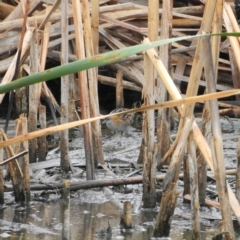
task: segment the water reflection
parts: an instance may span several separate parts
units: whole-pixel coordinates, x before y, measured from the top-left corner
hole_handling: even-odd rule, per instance
[[[142,240],[151,239],[153,231],[153,222],[158,211],[141,211],[140,213],[133,215],[133,221],[134,227],[133,231],[129,231],[121,230],[119,226],[121,214],[123,214],[110,202],[106,200],[103,204],[83,202],[80,200],[75,198],[70,200],[70,235],[69,239],[76,240],[115,239]],[[0,239],[9,239],[13,240],[17,239],[28,240],[26,239],[37,240],[43,239],[50,240],[58,240],[62,239],[62,230],[61,213],[62,201],[60,200],[49,202],[32,202],[28,205],[24,206],[20,205],[6,206],[0,209]],[[180,220],[175,222],[174,220],[170,237],[175,240],[191,239],[191,231],[183,229],[190,227],[190,220]],[[112,238],[101,238],[97,233],[102,230],[107,229],[109,223],[112,230]],[[208,231],[204,228],[202,239],[211,239],[210,237],[214,235],[213,231]]]

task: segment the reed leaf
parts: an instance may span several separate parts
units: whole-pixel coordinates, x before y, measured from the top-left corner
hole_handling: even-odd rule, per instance
[[[53,79],[58,78],[62,76],[74,73],[92,68],[101,66],[109,64],[117,61],[121,59],[143,51],[163,45],[175,42],[189,39],[197,37],[207,36],[211,35],[212,36],[234,36],[239,37],[240,33],[220,33],[218,34],[202,34],[191,36],[187,36],[168,39],[161,40],[149,43],[132,46],[98,55],[80,60],[63,65],[46,70],[29,76],[18,79],[8,84],[0,85],[0,94],[6,93],[22,87],[26,87],[30,85]]]

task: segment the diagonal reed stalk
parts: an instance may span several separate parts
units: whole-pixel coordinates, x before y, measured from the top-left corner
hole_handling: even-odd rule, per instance
[[[39,137],[46,135],[54,134],[54,133],[79,126],[88,123],[98,120],[104,119],[111,116],[120,114],[140,112],[156,109],[171,107],[180,106],[184,104],[186,104],[204,101],[214,99],[227,97],[235,95],[240,94],[240,89],[236,89],[234,90],[230,90],[222,92],[208,94],[181,99],[177,100],[173,100],[144,107],[138,108],[137,108],[119,113],[110,114],[102,116],[86,119],[72,122],[40,130],[16,137],[3,142],[0,142],[0,148],[16,143],[21,142]]]

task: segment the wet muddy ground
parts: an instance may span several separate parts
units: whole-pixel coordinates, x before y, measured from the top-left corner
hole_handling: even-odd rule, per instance
[[[70,235],[72,240],[83,239],[119,239],[140,240],[151,239],[155,220],[159,208],[151,210],[141,208],[142,188],[141,184],[127,186],[127,190],[124,194],[118,187],[88,189],[71,192],[70,209]],[[32,192],[33,197],[33,201],[27,205],[23,205],[15,204],[13,196],[10,192],[5,194],[6,204],[0,207],[0,239],[40,239],[55,240],[62,239],[62,206],[61,193],[57,189],[53,191],[38,191]],[[127,136],[114,136],[106,138],[110,133],[104,130],[104,138],[103,142],[105,157],[108,166],[119,178],[128,176],[128,174],[136,170],[131,163],[137,162],[141,140],[141,131],[135,128],[130,128]],[[55,149],[48,154],[47,162],[31,164],[32,178],[30,183],[43,183],[50,184],[62,182],[62,177],[57,166],[59,166],[60,160],[59,150]],[[237,137],[233,138],[233,136],[238,136],[240,132],[240,120],[236,119],[229,119],[221,118],[224,143],[225,164],[227,169],[236,168],[237,152]],[[170,238],[175,240],[191,239],[191,212],[190,205],[183,202],[182,195],[180,194],[173,218],[171,230]],[[83,143],[81,129],[75,129],[75,137],[70,144],[70,158],[74,167],[74,172],[71,177],[72,181],[85,180],[85,172],[83,166],[85,164]],[[209,207],[203,206],[201,210],[202,239],[211,239],[218,231],[218,223],[221,216],[220,211],[213,207]],[[120,228],[120,221],[124,201],[130,201],[132,204],[133,218],[133,231],[128,231]],[[208,182],[208,198],[217,201],[216,190],[215,182]],[[99,168],[96,171],[96,179],[111,179],[112,177],[104,170]],[[112,231],[111,238],[102,234],[110,224]],[[233,189],[235,186],[234,176],[229,176],[228,181]],[[235,227],[237,239],[240,239],[240,232],[237,223]],[[183,189],[183,182],[179,179],[179,190]],[[138,176],[142,174],[141,171],[132,176]],[[196,121],[200,124],[200,118]],[[10,182],[5,184],[10,186]]]

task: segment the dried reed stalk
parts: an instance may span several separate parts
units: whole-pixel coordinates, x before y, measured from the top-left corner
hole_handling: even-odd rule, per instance
[[[23,174],[21,169],[19,165],[17,160],[15,160],[8,163],[8,167],[10,175],[12,181],[13,189],[15,197],[15,201],[18,202],[25,201],[25,196],[23,191],[24,188],[21,180],[23,179]],[[15,155],[12,147],[10,146],[9,146],[5,149],[6,151],[8,159],[9,158],[14,156]],[[1,136],[3,136],[4,141],[8,140],[7,136],[6,135],[3,130],[0,130],[1,134]]]
[[[8,31],[12,29],[21,27],[23,23],[23,18],[19,18],[21,19],[10,20],[12,21],[1,22],[0,25],[0,31]],[[45,19],[46,15],[45,14],[41,14],[43,15],[29,17],[27,18],[28,22],[28,24],[31,24],[40,23]],[[57,12],[53,14],[52,14],[50,18],[48,20],[52,22],[54,21],[58,21],[60,20],[62,15],[61,12]],[[72,10],[71,12],[69,9],[69,18],[73,16]]]
[[[229,36],[228,38],[230,43],[233,50],[233,51],[238,68],[240,71],[240,58],[238,53],[240,50],[239,42],[237,38],[235,37],[233,37]],[[227,32],[232,32],[234,31],[228,15],[225,8],[224,7],[223,12],[223,18]],[[225,5],[223,6],[225,7]]]
[[[228,48],[230,49],[228,50],[231,66],[231,72],[233,81],[233,85],[236,89],[240,88],[240,81],[239,83],[240,75],[240,71],[237,65],[237,63],[235,59],[234,53],[232,52],[234,52],[232,48]],[[235,96],[235,97],[238,101],[240,100],[240,96],[238,95]]]
[[[189,81],[187,89],[186,96],[193,96],[197,95],[198,88],[199,86],[199,82],[202,72],[203,65],[203,61],[201,59],[201,39],[197,39],[197,45],[194,58],[192,67],[189,79]],[[207,33],[211,31],[211,24],[212,24],[217,0],[213,0],[211,1],[207,1],[204,11],[204,12],[200,33],[207,32]],[[183,108],[182,116],[185,117],[190,116],[193,114],[194,104],[190,104],[192,105],[185,105]],[[180,127],[181,125],[183,121],[180,121]]]
[[[193,118],[187,119],[183,128],[181,136],[180,136],[178,144],[175,149],[171,159],[167,174],[166,174],[162,184],[163,188],[163,197],[161,201],[160,207],[160,211],[159,211],[156,219],[156,223],[154,231],[154,237],[168,236],[170,232],[171,218],[174,212],[177,196],[176,192],[176,188],[179,172],[180,174],[181,165],[186,144],[192,126]]]
[[[94,56],[93,35],[92,36],[91,20],[88,0],[82,0],[82,8],[84,27],[84,33],[85,45],[86,57],[90,57]],[[98,69],[96,68],[92,68],[88,70],[87,69],[88,77],[88,82],[90,91],[89,91],[91,115],[91,117],[95,117],[99,115],[99,111],[98,90],[98,81],[97,77],[98,73],[97,74]],[[96,164],[96,166],[98,162],[104,164],[104,158],[102,144],[102,137],[101,126],[100,121],[96,121],[92,123],[93,144],[94,144],[93,152],[94,154],[94,160]]]
[[[43,29],[43,35],[41,43],[40,62],[39,70],[40,72],[45,70],[46,60],[48,51],[50,34],[51,27],[52,25],[50,21],[47,22],[47,20],[52,12],[51,10],[53,10],[53,7],[48,6],[46,9],[46,17],[41,24],[38,29],[40,31],[42,27]],[[47,86],[46,82],[41,83],[43,84],[39,84],[39,103],[40,101],[40,97],[42,93],[45,96],[51,110],[51,108],[52,104],[57,102],[54,97],[53,95]],[[56,118],[54,112],[55,111],[51,111],[56,125],[57,125]]]
[[[44,161],[46,160],[47,152],[48,152],[47,141],[46,136],[43,136],[38,139],[38,160],[39,162]],[[41,130],[46,128],[46,107],[42,105],[40,105],[38,109],[39,115],[39,120]]]
[[[207,169],[206,162],[203,156],[199,151],[198,159],[199,179],[199,195],[200,203],[204,204],[206,196],[207,173]],[[202,118],[202,132],[208,144],[210,143],[211,132],[210,111],[209,107],[208,102],[205,102],[204,107]],[[217,33],[221,32],[222,26],[222,21],[223,1],[221,0],[217,0],[212,27],[212,31],[213,33]],[[220,49],[221,37],[215,36],[217,37],[215,37],[211,39],[212,51],[213,60],[215,75],[215,80],[217,86],[218,63],[219,65],[219,53]]]
[[[215,152],[216,156],[216,162],[217,163],[213,164],[215,172],[217,186],[220,205],[221,205],[221,211],[223,220],[222,225],[223,223],[223,231],[229,233],[232,239],[234,237],[234,233],[229,204],[226,182],[225,166],[224,161],[223,146],[221,129],[218,111],[218,107],[217,100],[210,100],[209,103],[211,120],[212,130],[214,141],[214,147],[213,151]],[[207,92],[216,92],[215,82],[214,69],[212,57],[211,52],[210,39],[205,37],[201,40],[204,46],[203,50],[203,54],[205,61],[204,70],[205,68],[205,73],[207,84]]]
[[[22,166],[23,171],[25,195],[26,201],[31,201],[30,181],[29,164],[29,158],[28,154],[25,154],[23,157],[23,168]],[[19,119],[19,123],[21,126],[20,130],[22,130],[17,134],[20,135],[27,134],[28,130],[27,130],[28,128],[27,119],[24,115],[20,115]],[[27,151],[29,149],[28,142],[29,141],[25,141],[22,143],[22,147],[24,151]]]
[[[29,103],[28,121],[28,130],[29,132],[33,132],[37,130],[37,117],[39,101],[39,84],[29,85],[29,101],[30,105]],[[30,51],[30,70],[29,74],[33,74],[38,72],[39,68],[38,62],[39,58],[38,59],[39,54],[38,35],[37,28],[35,27],[33,32],[33,36],[31,40]],[[29,142],[29,156],[30,162],[36,162],[37,158],[37,138],[30,141]]]
[[[158,162],[165,155],[170,147],[170,112],[167,108],[158,110],[157,133],[157,142],[160,142],[155,146],[159,146],[157,150],[159,158]],[[162,4],[163,11],[161,21],[161,32],[160,39],[166,39],[171,38],[172,30],[172,14],[173,2],[172,0],[168,1],[164,0]],[[166,45],[160,46],[159,55],[162,60],[165,67],[171,73],[171,43]],[[167,92],[165,87],[163,83],[158,76],[156,91],[156,101],[163,102],[167,100]]]
[[[64,64],[68,63],[68,38],[64,37],[68,35],[68,1],[62,1],[61,4],[61,10],[62,14],[61,23],[61,60],[62,64]],[[61,77],[61,124],[68,123],[69,119],[68,120],[69,104],[69,77],[70,76],[66,75]],[[70,163],[68,152],[69,144],[68,145],[69,139],[69,134],[68,130],[65,130],[61,132],[60,136],[60,140],[61,162],[61,166],[62,170],[66,173],[68,172],[71,164]]]
[[[98,81],[102,83],[102,84],[106,84],[107,85],[116,87],[117,82],[116,79],[117,78],[113,78],[101,75],[98,75]],[[126,89],[134,91],[141,92],[142,90],[142,88],[131,82],[124,80],[123,81],[123,88]]]
[[[72,122],[40,130],[30,133],[17,137],[12,138],[0,143],[0,148],[9,146],[15,143],[33,139],[39,137],[46,135],[55,134],[53,133],[59,132],[63,130],[72,128],[86,124],[98,120],[104,119],[111,116],[125,113],[129,113],[142,112],[155,109],[171,107],[179,107],[180,110],[183,104],[185,104],[204,101],[218,98],[222,98],[232,96],[238,94],[240,94],[240,90],[236,89],[238,90],[234,90],[209,94],[181,99],[177,100],[172,100],[167,102],[155,104],[153,105],[129,110],[119,113],[110,114],[93,118]],[[201,132],[196,123],[194,122],[192,127],[195,132],[194,132],[197,144],[199,145],[203,154],[212,171],[211,155],[209,147],[201,133]]]
[[[123,88],[123,75],[122,71],[118,71],[116,75],[116,108],[122,108],[124,107],[124,103]]]
[[[179,92],[173,82],[167,71],[160,60],[156,58],[157,54],[155,50],[151,49],[146,51],[152,61],[157,70],[158,74],[161,76],[162,82],[163,80],[168,91],[172,98],[173,99],[180,99],[182,98]],[[212,161],[212,158],[210,149],[206,141],[196,123],[197,122],[194,122],[192,127],[193,127],[194,138],[200,150],[211,169],[214,172]],[[232,190],[229,185],[227,185],[231,207],[239,222],[240,222],[240,206],[237,201]],[[143,40],[146,43],[150,41],[147,38]],[[182,107],[178,108],[180,112],[182,111]]]
[[[82,59],[85,58],[85,53],[84,55],[85,50],[84,48],[83,33],[82,14],[80,2],[77,0],[72,0],[72,4],[74,16],[75,35],[76,45],[76,54],[78,59]],[[88,180],[96,178],[94,176],[93,148],[92,139],[92,132],[91,125],[87,124],[83,126],[84,136],[84,141],[86,161],[87,173],[87,178]],[[90,117],[90,112],[89,94],[87,80],[87,75],[86,71],[80,71],[82,72],[78,72],[78,78],[80,90],[81,117],[82,119],[86,119]]]
[[[228,3],[224,1],[223,5],[224,9],[226,12],[230,21],[234,32],[240,32],[240,28],[237,21],[235,14],[234,14],[232,9],[229,3]],[[240,37],[236,38],[240,41]]]
[[[15,71],[18,55],[18,51],[9,66],[9,67],[1,82],[1,85],[8,83],[11,81],[15,73]],[[32,38],[33,30],[35,28],[29,28],[26,32],[24,36],[23,43],[21,50],[21,55],[20,59],[22,58],[29,48],[31,39]],[[1,103],[5,94],[0,94],[0,103]]]
[[[91,0],[91,19],[92,33],[93,45],[94,51],[94,55],[96,55],[100,52],[98,51],[99,49],[99,16],[100,6],[99,8],[100,1],[98,0]]]
[[[190,178],[189,183],[190,181],[191,197],[191,210],[192,214],[191,215],[192,221],[193,239],[201,239],[200,219],[200,215],[199,208],[200,210],[199,199],[198,176],[198,170],[196,158],[196,147],[194,142],[193,133],[191,132],[188,139],[188,153],[189,172]]]
[[[132,206],[130,201],[125,201],[124,204],[123,209],[124,207],[123,211],[123,215],[121,217],[121,221],[120,225],[123,225],[124,229],[132,229]]]
[[[144,116],[143,131],[144,147],[144,151],[143,156],[145,156],[143,163],[143,208],[154,208],[156,205],[155,179],[155,171],[156,165],[154,155],[154,131],[155,127],[154,112],[153,110],[146,112]],[[144,56],[144,76],[145,80],[143,86],[143,93],[144,105],[147,106],[151,105],[155,103],[155,85],[156,71],[148,55],[146,53]],[[153,41],[157,40],[158,34],[158,26],[159,16],[158,12],[159,6],[159,0],[153,0],[148,2],[148,34],[149,38]]]
[[[70,239],[71,232],[70,231],[70,195],[70,181],[68,180],[64,180],[63,183],[62,204],[61,207],[61,214],[62,220],[61,218],[62,224],[62,238],[65,239]]]

